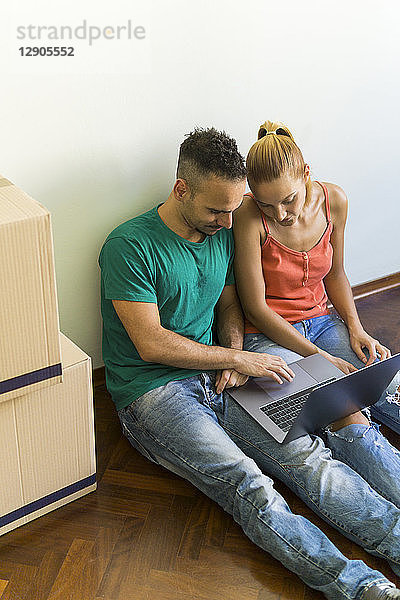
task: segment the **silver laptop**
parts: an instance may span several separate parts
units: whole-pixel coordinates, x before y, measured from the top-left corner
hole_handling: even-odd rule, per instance
[[[280,384],[268,378],[251,378],[242,387],[230,388],[226,391],[262,426],[279,442],[288,442],[305,434],[315,432],[319,429],[375,403],[379,398],[400,368],[400,353],[385,360],[373,364],[346,375],[321,355],[315,354],[289,364],[295,375],[293,381]]]

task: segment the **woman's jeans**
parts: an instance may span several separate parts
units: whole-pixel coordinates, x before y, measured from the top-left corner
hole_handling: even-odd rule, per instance
[[[365,590],[375,583],[388,581],[381,573],[370,568],[363,561],[347,559],[321,531],[304,517],[293,514],[283,498],[275,489],[271,477],[279,478],[319,515],[335,528],[375,556],[387,559],[394,572],[400,576],[400,456],[375,429],[357,425],[348,427],[348,439],[343,444],[343,462],[334,459],[321,437],[309,434],[286,444],[279,444],[226,393],[215,394],[215,373],[202,373],[149,391],[118,413],[126,436],[134,447],[151,460],[186,478],[233,516],[250,539],[299,576],[307,585],[322,592],[330,599],[362,599]],[[350,440],[363,439],[366,443],[359,445]]]
[[[302,335],[320,348],[351,363],[358,368],[365,366],[355,353],[351,347],[348,330],[344,322],[335,313],[298,322],[293,325]],[[399,371],[378,402],[371,409],[371,414],[380,421],[387,425],[400,434],[400,407],[396,400],[394,393],[400,384],[400,373]],[[300,355],[279,345],[260,333],[261,334],[245,334],[244,349],[249,351],[262,352],[281,356],[288,363],[301,359]]]

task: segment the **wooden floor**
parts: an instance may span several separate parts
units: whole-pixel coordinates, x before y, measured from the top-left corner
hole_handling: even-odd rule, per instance
[[[93,493],[7,534],[0,538],[0,600],[301,600],[323,599],[322,595],[305,587],[300,580],[248,540],[230,516],[187,482],[152,464],[135,451],[123,437],[110,398],[103,387],[95,392],[98,465],[98,490]],[[366,329],[395,351],[400,351],[400,287],[358,301],[359,312]],[[294,511],[304,515],[319,526],[348,557],[362,559],[398,583],[386,563],[369,555],[320,520],[284,486],[278,483],[276,487],[285,497]],[[399,438],[383,427],[393,444],[399,447]]]

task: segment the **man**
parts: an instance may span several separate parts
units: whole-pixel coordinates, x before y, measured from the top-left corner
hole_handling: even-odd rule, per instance
[[[168,198],[164,203],[116,228],[107,238],[100,255],[102,274],[103,353],[106,368],[107,385],[115,403],[125,434],[134,447],[151,460],[186,478],[230,513],[252,540],[279,560],[309,585],[333,599],[353,598],[366,600],[400,598],[400,592],[380,573],[371,569],[361,561],[352,561],[343,556],[321,531],[304,518],[293,514],[282,497],[274,490],[272,480],[265,473],[276,474],[331,524],[375,555],[388,559],[393,570],[400,575],[400,510],[371,489],[359,475],[344,463],[334,460],[320,438],[307,436],[284,445],[275,442],[223,390],[244,383],[248,376],[268,376],[280,382],[294,377],[290,368],[280,357],[242,351],[243,325],[232,272],[233,244],[231,233],[233,212],[240,206],[245,188],[244,161],[231,137],[212,129],[197,129],[186,137],[180,149],[176,181]],[[220,345],[212,345],[214,319]]]

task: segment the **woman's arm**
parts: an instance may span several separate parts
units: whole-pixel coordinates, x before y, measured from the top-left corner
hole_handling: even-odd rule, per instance
[[[359,358],[368,365],[375,361],[378,352],[382,360],[390,355],[390,351],[365,332],[360,321],[354,301],[352,291],[344,269],[344,234],[347,217],[348,201],[344,192],[340,187],[333,184],[328,184],[333,226],[333,231],[331,237],[331,242],[333,249],[333,259],[332,268],[324,280],[325,287],[330,301],[347,326],[349,331],[351,346]],[[369,360],[362,350],[363,346],[369,350]]]
[[[243,324],[243,316],[236,290],[235,285],[226,285],[224,288],[216,306],[216,320],[218,341],[219,345],[229,348],[234,348],[242,350],[244,329]],[[248,377],[232,369],[217,370],[215,386],[217,394],[220,394],[225,388],[241,386],[247,381]]]

